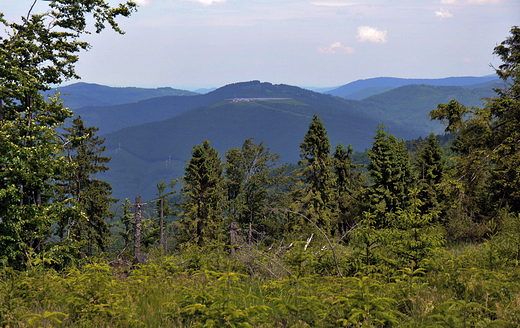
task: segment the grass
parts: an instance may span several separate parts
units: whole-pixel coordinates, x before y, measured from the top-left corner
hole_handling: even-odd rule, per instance
[[[0,326],[7,327],[294,327],[518,327],[520,323],[520,269],[513,263],[505,262],[491,270],[486,265],[486,246],[474,245],[458,245],[438,251],[426,261],[424,267],[413,272],[407,268],[397,268],[382,273],[376,266],[368,272],[364,267],[356,272],[343,268],[350,275],[342,278],[334,274],[318,273],[323,263],[318,261],[319,247],[306,249],[302,262],[287,261],[296,248],[267,257],[255,255],[244,249],[231,256],[224,251],[191,249],[166,257],[157,252],[149,265],[130,268],[112,268],[104,259],[90,259],[81,265],[67,268],[58,272],[41,263],[25,272],[20,272],[4,269],[0,277]],[[345,247],[341,252],[343,266],[351,265],[352,252]],[[286,266],[291,275],[282,269],[272,272],[281,265]],[[275,259],[280,265],[273,265]]]

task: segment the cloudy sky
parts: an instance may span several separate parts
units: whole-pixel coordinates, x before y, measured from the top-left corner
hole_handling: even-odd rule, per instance
[[[114,86],[134,86],[147,87],[170,86],[175,88],[194,89],[204,87],[216,87],[235,82],[254,80],[303,86],[324,87],[339,86],[356,80],[382,76],[406,78],[439,78],[453,76],[481,76],[495,73],[489,64],[498,66],[500,61],[492,55],[493,48],[507,37],[512,26],[520,24],[520,0],[246,0],[138,0],[139,10],[129,19],[120,19],[120,25],[127,33],[123,36],[108,30],[87,37],[93,48],[81,54],[77,69],[83,81]],[[34,0],[0,0],[0,9],[11,22],[27,12]],[[35,12],[44,12],[47,4],[39,0],[35,7]]]

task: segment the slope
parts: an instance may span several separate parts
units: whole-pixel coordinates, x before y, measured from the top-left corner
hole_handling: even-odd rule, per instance
[[[227,85],[206,94],[187,97],[183,96],[167,96],[144,100],[134,103],[103,107],[84,107],[76,110],[75,115],[81,115],[87,126],[99,126],[101,134],[115,131],[128,127],[145,123],[164,120],[194,108],[209,106],[226,99],[239,98],[259,98],[263,97],[286,98],[291,98],[306,104],[315,104],[326,105],[341,108],[352,106],[353,102],[343,99],[306,90],[296,87],[282,84],[276,85],[267,82],[251,81]]]
[[[363,109],[365,113],[373,117],[377,117],[382,121],[392,120],[415,127],[417,129],[423,131],[423,136],[432,131],[436,133],[443,133],[444,127],[437,122],[430,121],[428,118],[430,111],[436,108],[439,103],[447,103],[453,99],[458,101],[467,106],[473,106],[482,107],[484,100],[482,98],[494,96],[493,85],[486,84],[482,87],[471,88],[448,86],[414,85],[409,85],[393,89],[384,93],[369,97],[360,101],[359,104]]]
[[[271,101],[233,102],[224,100],[212,105],[189,110],[166,120],[130,127],[105,135],[107,148],[106,155],[112,157],[111,170],[104,175],[104,179],[111,183],[115,191],[114,196],[120,198],[131,198],[138,194],[150,199],[155,193],[155,183],[182,176],[185,163],[190,157],[193,146],[201,143],[206,139],[219,151],[222,158],[228,149],[241,146],[245,139],[254,138],[257,143],[261,141],[274,152],[278,153],[284,162],[296,163],[299,159],[299,144],[303,138],[314,113],[318,114],[326,126],[333,147],[340,141],[346,145],[350,143],[357,150],[363,150],[371,146],[373,134],[379,121],[364,114],[355,102],[347,103],[325,95],[330,100],[328,104],[319,102],[306,103],[301,100],[293,99]],[[385,124],[393,134],[409,139],[417,137],[422,132],[408,126],[389,121]],[[291,87],[285,87],[286,94],[302,92]],[[312,96],[305,92],[300,97],[312,102]],[[273,90],[273,85],[263,85],[268,89]],[[245,89],[252,86],[244,83]]]
[[[79,82],[48,91],[44,94],[53,95],[56,90],[60,92],[65,106],[73,110],[88,106],[110,106],[135,102],[146,99],[164,96],[191,96],[198,93],[184,90],[175,89],[168,87],[161,88],[111,87],[102,85]]]
[[[185,163],[194,145],[208,139],[223,157],[228,149],[241,146],[244,140],[253,137],[257,142],[264,141],[265,145],[281,155],[283,161],[295,163],[299,160],[299,147],[313,114],[317,112],[327,128],[333,147],[340,141],[346,145],[351,143],[355,150],[362,151],[370,147],[377,123],[384,122],[392,134],[405,139],[411,139],[427,135],[432,131],[441,132],[444,128],[437,122],[430,122],[427,118],[429,111],[436,108],[438,103],[456,99],[470,106],[482,104],[481,97],[494,94],[488,85],[471,88],[416,85],[400,87],[362,101],[355,101],[318,93],[287,85],[277,85],[252,81],[227,85],[204,95],[186,96],[169,96],[144,100],[137,103],[106,107],[81,108],[77,113],[81,113],[87,125],[101,126],[100,134],[106,134],[107,156],[113,157],[110,171],[103,176],[115,188],[115,196],[119,198],[134,198],[137,192],[148,199],[154,196],[156,182],[182,176]],[[268,101],[231,102],[236,98],[288,98],[284,100]]]
[[[366,97],[395,88],[407,85],[418,84],[423,84],[437,86],[465,86],[492,81],[497,79],[496,75],[487,75],[489,76],[477,77],[453,77],[437,79],[409,79],[385,77],[374,78],[355,81],[326,92],[328,94],[349,99],[361,100]]]

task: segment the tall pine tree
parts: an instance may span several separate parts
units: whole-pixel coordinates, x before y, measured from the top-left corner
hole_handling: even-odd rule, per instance
[[[346,150],[340,142],[334,150],[333,156],[334,172],[336,176],[336,209],[338,220],[338,231],[343,234],[350,229],[361,215],[360,197],[362,193],[363,183],[363,179],[360,170],[361,165],[356,165],[352,163],[352,159],[353,149],[349,144]]]
[[[109,211],[111,205],[118,201],[111,197],[112,191],[110,184],[97,178],[99,174],[105,172],[109,169],[106,165],[110,162],[111,158],[102,155],[106,147],[102,145],[106,139],[100,139],[94,134],[100,129],[95,127],[85,127],[83,120],[79,116],[72,121],[72,126],[64,128],[64,136],[67,141],[66,145],[69,160],[72,165],[63,178],[65,183],[64,196],[74,201],[81,211],[81,215],[74,217],[64,217],[59,223],[61,237],[66,233],[68,237],[75,241],[86,245],[88,253],[92,253],[92,247],[96,245],[101,251],[105,249],[109,232],[106,220],[112,219],[115,215]]]
[[[410,157],[403,140],[397,140],[393,135],[386,133],[384,125],[377,126],[372,149],[368,150],[367,154],[371,161],[368,167],[369,172],[374,182],[369,191],[369,206],[370,212],[375,214],[378,224],[388,225],[394,214],[399,210],[405,209],[410,203],[410,199],[408,191],[414,180],[410,162]]]
[[[303,183],[303,189],[299,190],[298,201],[299,210],[308,218],[318,225],[321,229],[330,234],[337,223],[333,210],[335,206],[335,188],[336,178],[333,172],[333,160],[331,156],[331,148],[330,141],[323,123],[315,112],[309,127],[308,131],[304,137],[304,141],[300,145],[300,156],[301,160],[298,165],[304,166],[299,174]],[[306,221],[301,221],[300,225],[308,225]]]
[[[202,145],[196,145],[192,151],[192,157],[185,168],[185,173],[182,180],[184,184],[181,193],[184,197],[184,204],[180,205],[183,210],[182,218],[179,222],[179,226],[180,234],[178,238],[179,243],[190,242],[196,243],[200,246],[204,246],[213,241],[217,240],[222,232],[224,222],[222,213],[224,204],[224,182],[223,171],[224,167],[217,151],[210,146],[210,142],[205,140]]]
[[[419,207],[420,212],[425,214],[428,213],[432,214],[434,218],[438,218],[442,196],[440,184],[443,180],[445,172],[445,160],[443,156],[443,150],[436,138],[434,133],[432,132],[422,145],[418,152],[416,160],[414,164],[418,175],[418,193],[417,197],[421,200],[421,204]]]

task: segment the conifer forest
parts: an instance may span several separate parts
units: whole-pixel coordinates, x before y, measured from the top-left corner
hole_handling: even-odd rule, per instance
[[[326,129],[317,112],[309,121],[308,131],[301,138],[298,163],[287,164],[262,141],[251,138],[220,155],[208,139],[194,146],[181,178],[168,181],[152,181],[157,187],[156,199],[113,199],[111,185],[101,178],[111,165],[97,127],[91,127],[64,106],[59,93],[47,98],[41,93],[66,80],[78,78],[74,68],[80,51],[91,47],[84,39],[92,22],[97,33],[107,28],[123,34],[116,20],[130,16],[137,8],[133,1],[113,7],[104,0],[51,0],[46,14],[30,13],[19,23],[6,21],[0,12],[0,24],[10,33],[0,41],[0,327],[520,327],[520,28],[513,25],[508,36],[490,51],[503,62],[494,71],[505,84],[481,107],[468,107],[454,100],[431,109],[430,120],[444,122],[447,138],[433,134],[414,143],[397,138],[381,123],[373,133],[372,149],[367,149],[368,165],[355,163],[351,144],[331,144]]]

